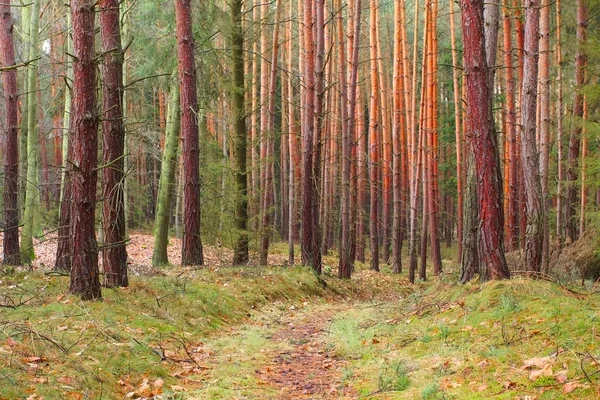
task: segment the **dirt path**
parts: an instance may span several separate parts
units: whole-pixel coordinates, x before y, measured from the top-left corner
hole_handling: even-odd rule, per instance
[[[328,399],[353,398],[353,391],[343,383],[343,368],[347,365],[346,361],[337,358],[332,349],[327,347],[324,340],[333,317],[339,310],[334,307],[317,311],[297,313],[283,317],[281,321],[282,327],[274,333],[270,339],[277,345],[275,351],[268,355],[271,362],[256,372],[261,380],[279,389],[280,393],[277,399]]]

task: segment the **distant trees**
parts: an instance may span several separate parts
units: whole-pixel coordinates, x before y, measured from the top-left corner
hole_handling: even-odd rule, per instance
[[[20,43],[12,43],[10,4],[0,4],[0,45],[6,116],[5,134],[0,137],[3,160],[4,263],[32,262],[34,238],[41,239],[40,214],[47,228],[53,228],[59,208],[56,269],[73,272],[73,291],[87,298],[98,298],[96,243],[92,233],[99,221],[105,286],[127,285],[126,220],[132,229],[146,229],[155,221],[154,265],[166,264],[170,222],[182,239],[182,265],[201,265],[204,260],[201,230],[212,233],[204,238],[233,248],[233,264],[252,264],[255,249],[259,264],[268,265],[273,240],[287,241],[287,264],[298,263],[296,248],[300,244],[302,263],[321,273],[324,254],[338,250],[338,277],[351,278],[356,261],[400,273],[406,258],[410,282],[442,272],[441,243],[457,242],[463,283],[479,274],[482,280],[509,277],[504,251],[524,251],[528,271],[547,271],[552,247],[576,241],[600,207],[595,141],[589,139],[597,117],[594,73],[596,53],[591,51],[588,27],[598,6],[582,0],[573,5],[534,0],[522,4],[508,0],[492,4],[474,0],[461,1],[462,40],[457,35],[455,3],[432,0],[410,3],[351,0],[267,2],[232,0],[228,14],[213,3],[178,0],[167,11],[152,3],[129,3],[126,14],[115,0],[102,0],[96,5],[84,0],[72,0],[73,35],[69,35],[71,23],[54,3],[36,0],[21,7]],[[164,77],[177,65],[178,85]],[[103,153],[100,168],[92,161],[99,147]],[[94,31],[92,16],[98,8],[99,30]],[[556,213],[556,230],[550,231],[549,215]],[[576,46],[564,52],[562,43],[573,40]],[[562,19],[565,11],[577,15],[576,21]],[[93,183],[100,171],[102,192]],[[102,45],[93,51],[96,34]],[[92,103],[100,92],[102,105]],[[101,146],[91,140],[102,134]],[[19,252],[19,223],[23,226]],[[70,37],[78,40],[71,50]],[[100,77],[93,72],[99,62]],[[402,250],[407,239],[408,255]]]

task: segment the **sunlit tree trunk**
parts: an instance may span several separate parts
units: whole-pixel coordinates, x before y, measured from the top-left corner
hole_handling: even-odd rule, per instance
[[[177,49],[179,68],[181,120],[181,134],[183,141],[184,216],[183,220],[184,226],[182,244],[182,265],[203,265],[203,251],[200,233],[200,194],[199,171],[199,152],[198,107],[196,86],[197,82],[194,54],[194,41],[192,33],[192,23],[191,4],[190,0],[175,0],[176,19],[177,27],[176,35],[178,43]]]
[[[4,221],[3,264],[10,265],[18,265],[22,262],[19,250],[18,207],[19,140],[18,135],[18,102],[17,73],[16,69],[8,69],[2,73],[4,96],[5,101],[6,153],[4,161],[4,185],[3,189],[4,209]],[[9,68],[15,64],[15,52],[13,32],[14,26],[11,10],[11,0],[0,4],[0,59],[2,68]]]
[[[449,14],[450,18],[451,49],[452,55],[453,88],[455,132],[456,152],[456,171],[457,193],[457,231],[458,253],[459,260],[462,256],[463,236],[464,185],[463,162],[463,137],[461,128],[460,109],[461,111],[460,94],[460,90],[459,69],[455,34],[454,1],[450,0],[449,4],[450,10]]]
[[[396,2],[395,9],[394,55],[393,86],[393,119],[392,130],[393,152],[393,216],[392,239],[392,271],[399,274],[402,270],[402,254],[404,199],[403,192],[409,189],[405,185],[403,164],[407,155],[406,146],[407,131],[406,122],[407,113],[406,108],[405,72],[404,35],[404,0]]]
[[[507,162],[508,166],[508,214],[504,216],[508,222],[506,245],[507,250],[514,250],[518,245],[518,217],[519,213],[518,182],[519,172],[517,155],[516,124],[515,95],[515,88],[513,63],[512,28],[510,12],[506,5],[506,0],[504,1],[503,33],[504,65],[506,96],[505,116],[506,124],[505,134],[506,138],[508,158]]]
[[[302,264],[309,265],[313,260],[313,233],[312,229],[313,213],[315,197],[316,196],[314,171],[313,167],[314,149],[315,110],[314,106],[315,96],[315,45],[313,31],[313,0],[304,0],[304,45],[305,51],[304,88],[303,145],[302,220]]]
[[[379,66],[377,61],[378,53],[377,47],[378,43],[377,30],[377,14],[378,0],[371,0],[370,5],[370,48],[371,68],[370,67],[371,78],[369,116],[369,176],[370,198],[370,224],[369,229],[371,258],[370,267],[372,270],[379,271],[379,176],[379,169],[380,165],[379,154],[380,119],[379,78]]]
[[[85,300],[101,298],[98,264],[98,248],[95,235],[95,213],[97,174],[98,120],[96,98],[96,57],[94,43],[95,19],[95,3],[90,0],[71,0],[71,7],[73,27],[73,52],[75,57],[73,61],[74,79],[72,126],[73,149],[72,186],[73,201],[71,213],[71,233],[73,240],[73,251],[71,275],[70,292],[81,296]]]

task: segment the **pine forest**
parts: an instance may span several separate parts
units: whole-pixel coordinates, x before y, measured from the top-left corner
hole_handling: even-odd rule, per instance
[[[0,13],[0,399],[116,398],[175,399],[591,399],[600,397],[600,349],[596,327],[600,314],[600,8],[599,0],[236,0],[30,0],[3,0]]]

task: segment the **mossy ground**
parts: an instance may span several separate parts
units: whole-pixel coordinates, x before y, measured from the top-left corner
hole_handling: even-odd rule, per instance
[[[277,355],[305,348],[297,339],[275,342],[272,338],[285,324],[300,324],[314,315],[332,315],[328,320],[310,322],[323,325],[315,354],[330,353],[337,363],[335,368],[337,391],[322,395],[328,398],[445,399],[512,398],[561,399],[598,398],[600,375],[600,348],[597,330],[600,320],[600,295],[589,291],[580,296],[552,282],[518,279],[482,284],[457,285],[453,275],[410,286],[402,275],[394,277],[385,267],[381,274],[358,269],[352,281],[342,281],[326,274],[322,280],[305,268],[238,268],[172,269],[164,276],[132,277],[129,289],[104,289],[102,302],[83,302],[68,294],[68,278],[16,270],[0,277],[0,371],[0,399],[27,398],[97,398],[150,397],[159,393],[163,398],[202,399],[281,399],[281,390],[257,371],[270,371]],[[325,259],[325,264],[335,264],[334,257]]]

